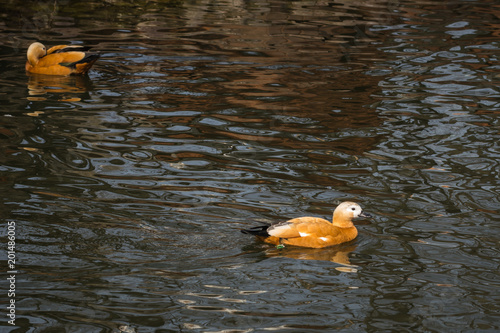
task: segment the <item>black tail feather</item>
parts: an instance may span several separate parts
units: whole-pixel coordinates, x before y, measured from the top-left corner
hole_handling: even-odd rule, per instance
[[[60,63],[61,66],[65,66],[71,68],[76,68],[76,65],[79,64],[92,63],[96,61],[100,56],[99,54],[87,54],[84,58],[76,62],[68,63]]]
[[[269,225],[263,225],[261,226],[253,227],[249,229],[242,229],[241,232],[245,234],[248,234],[258,236],[266,237],[271,236],[267,233],[267,229],[271,226]]]

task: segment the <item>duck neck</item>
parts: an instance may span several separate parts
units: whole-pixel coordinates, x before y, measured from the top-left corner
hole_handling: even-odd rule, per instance
[[[332,224],[335,226],[342,228],[349,228],[354,227],[354,225],[352,221],[352,217],[346,214],[345,214],[338,212],[334,212],[332,220]]]

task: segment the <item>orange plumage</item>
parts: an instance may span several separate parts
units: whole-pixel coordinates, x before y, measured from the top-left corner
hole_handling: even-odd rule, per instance
[[[356,217],[361,216],[365,217],[360,206],[352,202],[344,202],[335,209],[332,222],[316,217],[304,217],[296,218],[280,223],[273,225],[255,227],[250,229],[242,230],[243,233],[252,234],[256,236],[263,241],[275,245],[291,245],[312,248],[321,248],[351,241],[357,237],[358,232],[352,221]]]
[[[83,74],[87,73],[88,71],[99,57],[99,54],[85,52],[90,48],[79,46],[58,45],[47,50],[43,44],[37,42],[30,45],[27,52],[26,72],[50,75],[60,75]]]

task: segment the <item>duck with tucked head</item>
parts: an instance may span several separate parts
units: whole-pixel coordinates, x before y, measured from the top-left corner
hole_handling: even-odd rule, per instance
[[[244,233],[254,235],[264,242],[282,247],[285,245],[291,245],[312,248],[322,248],[348,242],[356,238],[359,233],[353,223],[353,219],[357,217],[369,217],[363,213],[361,208],[357,203],[351,202],[343,202],[334,210],[332,222],[316,217],[300,217],[276,224],[255,227],[248,229],[240,230]]]
[[[88,71],[99,57],[99,54],[86,52],[91,48],[75,45],[57,45],[47,50],[45,46],[38,42],[34,42],[28,49],[27,54],[26,71],[31,73],[51,75],[60,75],[83,74],[87,73]]]

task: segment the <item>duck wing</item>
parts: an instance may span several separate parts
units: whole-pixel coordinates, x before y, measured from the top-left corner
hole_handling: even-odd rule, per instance
[[[339,232],[332,224],[332,223],[324,219],[315,217],[300,217],[276,224],[267,229],[268,234],[276,237],[290,239],[290,238],[309,237],[322,237],[334,235]]]
[[[91,49],[91,47],[82,46],[78,45],[56,45],[47,50],[47,55],[50,54],[55,53],[74,52],[85,52]]]

